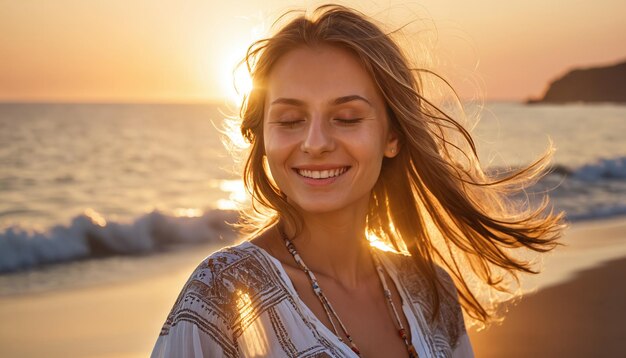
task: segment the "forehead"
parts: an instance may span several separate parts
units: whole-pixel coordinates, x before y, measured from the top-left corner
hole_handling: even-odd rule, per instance
[[[305,46],[294,49],[283,55],[274,65],[268,78],[267,87],[267,97],[268,101],[278,97],[287,97],[296,98],[307,101],[324,101],[347,95],[360,95],[374,100],[378,93],[374,82],[357,57],[351,52],[340,47],[329,45],[319,45],[313,47]]]

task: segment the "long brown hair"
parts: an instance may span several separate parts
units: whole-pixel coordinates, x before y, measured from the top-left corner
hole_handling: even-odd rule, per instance
[[[461,303],[469,317],[483,323],[493,316],[494,302],[490,301],[491,293],[510,292],[509,281],[517,279],[517,272],[536,273],[529,262],[514,255],[523,247],[536,252],[545,252],[556,246],[563,227],[563,213],[547,212],[549,203],[547,198],[534,210],[527,202],[514,202],[510,196],[535,182],[546,171],[552,152],[551,148],[531,165],[506,175],[490,176],[481,168],[473,140],[465,128],[422,95],[421,82],[423,74],[433,72],[411,68],[402,50],[392,38],[364,15],[352,9],[336,5],[325,5],[317,8],[309,19],[306,15],[297,16],[271,37],[255,42],[249,49],[244,61],[252,78],[253,88],[243,103],[240,114],[242,135],[251,144],[244,169],[244,183],[251,195],[253,210],[245,213],[244,225],[258,233],[284,219],[298,229],[303,225],[297,213],[271,179],[264,161],[263,126],[266,81],[275,62],[287,52],[297,47],[330,44],[352,51],[365,67],[383,95],[392,129],[400,136],[400,152],[395,158],[385,158],[379,178],[372,191],[367,222],[369,232],[401,251],[408,251],[414,259],[418,269],[428,280],[434,291],[434,315],[439,308],[438,286],[443,287],[436,273],[436,264],[443,266],[453,278]],[[488,291],[476,290],[480,282]],[[460,142],[450,139],[455,135],[461,138]]]

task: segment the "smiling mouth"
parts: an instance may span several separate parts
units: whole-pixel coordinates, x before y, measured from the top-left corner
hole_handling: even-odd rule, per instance
[[[307,178],[316,179],[325,179],[337,177],[345,173],[350,167],[343,167],[339,168],[324,170],[320,170],[294,169],[299,175]]]

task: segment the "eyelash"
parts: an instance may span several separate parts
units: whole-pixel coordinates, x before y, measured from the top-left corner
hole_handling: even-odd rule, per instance
[[[362,118],[345,118],[347,119],[341,118],[335,118],[334,120],[339,122],[339,123],[348,125],[349,124],[356,124],[362,121],[364,119]]]
[[[356,124],[362,121],[364,119],[362,118],[333,118],[333,120],[338,122],[342,125],[349,125]],[[292,120],[278,121],[277,124],[282,127],[291,128],[295,127],[298,124],[305,121],[302,119],[294,119],[296,120]]]
[[[279,121],[277,123],[279,126],[288,128],[292,128],[296,125],[304,121],[305,120],[299,119],[295,119],[297,120],[293,120]]]

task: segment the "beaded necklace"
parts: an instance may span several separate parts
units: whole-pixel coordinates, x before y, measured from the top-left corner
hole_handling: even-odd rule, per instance
[[[320,301],[335,333],[340,342],[344,342],[337,328],[336,321],[347,339],[349,343],[349,347],[359,356],[361,356],[360,352],[346,328],[333,308],[330,302],[324,294],[314,274],[306,265],[301,258],[292,242],[291,242],[281,230],[281,235],[288,250],[298,265],[307,275],[311,284],[313,291]],[[373,251],[372,256],[378,276],[383,287],[383,292],[386,299],[387,305],[394,318],[394,322],[398,330],[398,333],[405,343],[410,358],[419,358],[416,350],[409,340],[397,310],[393,302],[391,292],[388,287],[384,274],[384,270],[381,264],[380,259]]]

